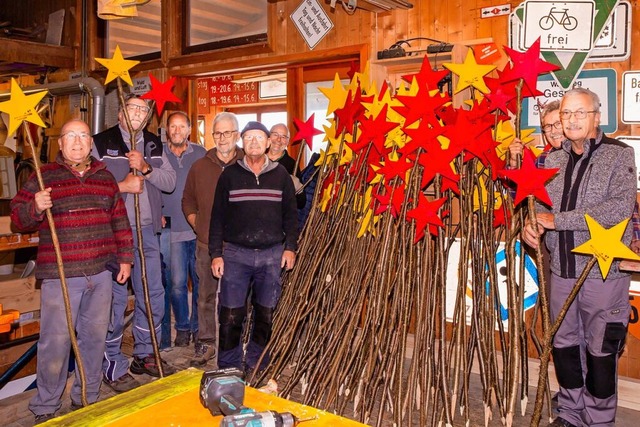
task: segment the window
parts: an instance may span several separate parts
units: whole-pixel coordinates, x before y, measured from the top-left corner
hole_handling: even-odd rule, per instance
[[[185,42],[184,53],[190,53],[200,51],[239,46],[267,41],[267,0],[187,0],[186,27],[188,31]]]
[[[161,43],[161,14],[162,0],[153,0],[142,6],[138,7],[138,16],[136,17],[111,20],[107,20],[107,50],[104,54],[111,58],[117,44],[120,48],[124,58],[145,56],[149,59],[160,57]]]

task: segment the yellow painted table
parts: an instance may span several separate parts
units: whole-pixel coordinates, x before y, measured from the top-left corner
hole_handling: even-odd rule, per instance
[[[199,398],[199,388],[203,371],[190,368],[167,377],[142,386],[129,392],[118,395],[90,406],[51,420],[43,425],[86,426],[119,426],[123,427],[148,426],[218,426],[223,416],[212,416],[208,410],[201,405]],[[274,410],[280,412],[290,412],[299,418],[309,418],[318,415],[317,419],[300,424],[301,427],[339,426],[352,427],[365,425],[330,413],[264,393],[250,387],[245,387],[245,405],[257,411]]]

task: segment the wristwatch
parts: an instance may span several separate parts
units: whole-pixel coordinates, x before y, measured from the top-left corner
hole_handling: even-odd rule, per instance
[[[152,166],[150,166],[152,165],[147,163],[148,168],[147,171],[142,173],[142,176],[146,176],[150,174],[153,170]]]

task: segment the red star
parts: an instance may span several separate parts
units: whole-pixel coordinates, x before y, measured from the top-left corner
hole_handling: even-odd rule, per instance
[[[520,169],[510,170],[503,170],[498,173],[516,183],[516,194],[514,202],[517,205],[529,195],[533,195],[540,201],[551,207],[552,204],[545,187],[545,183],[553,177],[559,169],[556,168],[552,169],[536,168],[534,162],[534,155],[529,149],[525,149],[524,152],[522,164]]]
[[[373,142],[373,146],[377,150],[379,154],[382,154],[386,139],[386,135],[398,126],[397,123],[386,121],[388,104],[385,104],[378,115],[375,119],[365,118],[360,122],[361,133],[356,143],[347,142],[347,144],[354,152],[358,152],[368,145],[369,142]]]
[[[404,182],[406,177],[406,172],[414,166],[413,162],[407,161],[407,158],[401,158],[397,161],[393,161],[386,157],[384,165],[381,168],[377,170],[377,173],[384,176],[386,182],[390,182],[393,178],[398,177]]]
[[[298,128],[298,132],[292,140],[292,142],[300,141],[304,141],[312,151],[313,140],[313,136],[322,134],[323,132],[313,127],[315,112],[306,120],[308,121],[304,122],[294,117],[294,125]]]
[[[343,130],[349,133],[354,132],[353,127],[354,122],[360,120],[364,114],[365,110],[364,106],[359,102],[361,98],[358,87],[356,94],[352,99],[352,93],[350,89],[348,93],[343,108],[338,108],[334,111],[336,122],[336,134],[341,134]]]
[[[378,192],[373,197],[378,201],[378,205],[374,212],[375,215],[379,215],[389,209],[391,215],[397,219],[404,203],[405,193],[405,186],[401,185],[396,187],[392,187],[387,184],[378,186]],[[380,194],[381,188],[385,188],[385,195]]]
[[[424,229],[429,225],[429,232],[433,235],[438,236],[438,227],[443,228],[444,226],[440,216],[438,216],[438,212],[447,199],[446,197],[443,197],[430,202],[422,193],[419,193],[418,206],[415,208],[408,211],[406,215],[407,220],[412,219],[416,220],[415,227],[415,233],[414,244],[423,238],[425,234]],[[442,217],[446,216],[447,212],[443,212]]]
[[[445,176],[441,176],[441,192],[445,192],[449,190],[450,190],[454,193],[459,196],[460,194],[459,182],[457,179],[455,180],[450,179]]]
[[[491,109],[497,109],[501,111],[505,114],[509,114],[509,109],[507,103],[516,97],[516,82],[505,82],[500,77],[496,78],[487,78],[484,80],[491,92],[485,95],[491,105]],[[502,73],[498,72],[499,76]]]
[[[170,102],[181,103],[182,101],[171,92],[175,83],[176,77],[172,77],[163,83],[158,80],[151,74],[149,74],[151,89],[140,97],[143,99],[149,99],[155,101],[156,109],[158,116],[161,116],[164,109],[165,103]]]
[[[513,64],[511,70],[505,73],[504,78],[508,81],[522,79],[532,92],[536,91],[537,85],[537,76],[560,69],[557,65],[550,63],[540,59],[540,38],[538,38],[530,48],[523,53],[517,51],[506,46],[504,48],[506,52]]]
[[[431,127],[427,122],[421,122],[418,128],[413,129],[403,128],[404,133],[411,139],[397,152],[403,155],[411,158],[418,149],[429,152],[441,150],[440,142],[436,138],[443,133],[444,128],[439,125],[435,127]]]
[[[425,87],[428,91],[438,89],[438,84],[450,71],[445,69],[437,71],[432,68],[427,54],[425,55],[419,72],[415,74],[402,75],[402,78],[406,81],[411,84],[414,77],[419,85],[420,91]]]
[[[502,225],[509,227],[510,224],[511,214],[509,210],[504,208],[504,205],[499,208],[494,210],[494,223],[493,221],[494,229]]]
[[[447,178],[455,182],[459,182],[459,176],[452,168],[451,163],[458,154],[447,150],[440,150],[429,152],[425,154],[421,154],[418,160],[419,164],[423,166],[421,185],[421,188],[426,188],[429,183],[434,179],[437,174]]]
[[[448,95],[442,96],[439,92],[432,96],[426,94],[418,96],[401,95],[397,95],[396,99],[402,102],[403,106],[392,107],[396,112],[405,117],[405,126],[409,126],[419,120],[425,121],[435,126],[437,123],[437,119],[435,112],[444,105],[452,101]]]

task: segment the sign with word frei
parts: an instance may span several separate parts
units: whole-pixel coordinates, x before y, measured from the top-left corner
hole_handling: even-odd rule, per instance
[[[623,73],[622,80],[621,121],[629,124],[640,123],[640,71],[628,71]]]
[[[573,51],[566,49],[545,50],[545,46],[542,46],[541,55],[545,61],[558,65],[562,68],[552,72],[553,76],[563,88],[570,88],[589,57],[597,53],[599,60],[621,60],[626,57],[627,38],[621,37],[616,30],[617,42],[613,44],[618,48],[599,48],[597,43],[604,34],[611,28],[612,17],[614,10],[618,9],[621,4],[627,5],[625,0],[594,0],[596,13],[594,14],[592,27],[588,30],[592,36],[593,49],[586,51]],[[520,51],[525,51],[524,33],[525,19],[525,7],[534,2],[530,0],[519,5],[510,16],[509,37],[509,46]],[[561,23],[561,27],[565,35],[570,33],[564,27],[572,28],[574,21],[568,16],[577,17],[568,8],[566,18],[563,10],[554,10],[555,15],[547,13],[548,19],[543,16],[537,22],[529,15],[529,30],[535,26],[541,26],[547,27],[552,20],[553,26],[559,29],[557,21]],[[630,28],[630,22],[624,18],[630,15],[623,10],[621,17],[614,22],[626,28]],[[565,2],[541,2],[547,4],[547,8],[552,3],[559,5],[571,5],[584,2],[580,0],[569,0]],[[563,42],[567,41],[573,44],[572,36],[567,36]],[[545,37],[541,34],[541,45],[545,43]],[[577,26],[582,25],[576,17]],[[531,40],[533,36],[529,35],[529,47]],[[555,6],[564,9],[565,6]],[[571,35],[577,32],[572,30]],[[560,33],[557,37],[563,37]]]
[[[575,80],[573,86],[586,88],[594,92],[599,96],[601,104],[601,115],[600,128],[606,133],[614,133],[617,129],[617,77],[615,69],[591,69],[582,71]],[[525,98],[523,101],[522,128],[535,128],[536,132],[540,132],[540,113],[538,105],[544,105],[551,101],[562,98],[568,89],[563,88],[551,75],[543,75],[538,78],[538,90],[542,92],[541,96],[534,98]]]
[[[593,21],[595,14],[595,2],[591,0],[566,2],[544,1],[530,0],[525,3],[524,14],[524,46],[527,50],[540,37],[540,50],[554,50],[579,52],[591,50],[593,39]]]
[[[329,18],[329,17],[317,0],[303,0],[290,16],[291,19],[310,49],[314,48],[334,26],[333,22]]]

